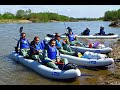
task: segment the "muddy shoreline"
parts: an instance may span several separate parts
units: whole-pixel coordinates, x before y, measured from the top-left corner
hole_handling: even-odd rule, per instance
[[[114,59],[115,60],[115,64],[112,66],[108,68],[111,69],[115,69],[113,70],[112,71],[110,74],[105,75],[101,77],[100,76],[101,83],[102,81],[101,85],[120,85],[120,39],[112,46],[113,50],[113,51],[108,54],[108,57],[110,57]]]

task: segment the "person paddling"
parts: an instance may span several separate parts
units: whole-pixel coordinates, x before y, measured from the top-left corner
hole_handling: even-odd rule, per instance
[[[16,49],[17,53],[19,51],[21,52],[19,53],[25,57],[29,57],[29,53],[30,49],[29,45],[30,45],[28,40],[26,38],[26,33],[22,32],[21,35],[20,39],[17,43]]]
[[[77,45],[80,46],[85,47],[83,43],[78,41],[77,38],[77,36],[73,34],[71,30],[70,30],[68,34],[66,36],[69,41],[70,45],[75,46],[73,45]]]
[[[87,28],[80,34],[85,35],[90,35],[90,30],[91,29]]]
[[[55,45],[56,45],[56,43],[55,39],[51,39],[48,44],[45,48],[43,54],[44,60],[42,62],[47,65],[47,66],[55,69],[59,69],[60,64],[58,64],[58,67],[57,64],[58,63],[68,64],[68,60],[65,58],[60,58],[60,54]]]
[[[99,35],[106,35],[104,29],[105,28],[101,26],[100,29]]]

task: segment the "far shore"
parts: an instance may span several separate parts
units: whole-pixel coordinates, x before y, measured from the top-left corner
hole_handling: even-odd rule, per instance
[[[0,19],[0,23],[34,23],[32,21],[28,20],[23,20],[11,19]],[[59,22],[61,21],[52,20],[47,21],[50,22]]]
[[[0,19],[0,23],[32,23],[32,21],[28,20],[23,20],[11,19]]]
[[[34,23],[32,21],[28,20],[24,20],[12,19],[0,19],[0,23]],[[80,20],[78,21],[64,21],[67,22],[75,22],[86,21],[90,21],[88,20]],[[47,22],[61,22],[63,21],[50,20]],[[91,20],[94,21],[103,21],[101,20]]]

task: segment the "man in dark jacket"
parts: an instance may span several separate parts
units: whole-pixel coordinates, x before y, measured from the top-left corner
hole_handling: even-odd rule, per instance
[[[100,29],[99,35],[105,35],[104,27],[101,26]]]

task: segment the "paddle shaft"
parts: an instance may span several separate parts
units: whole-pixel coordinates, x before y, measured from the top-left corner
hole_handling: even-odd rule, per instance
[[[66,26],[65,22],[64,21],[64,25],[67,32],[68,32]]]

